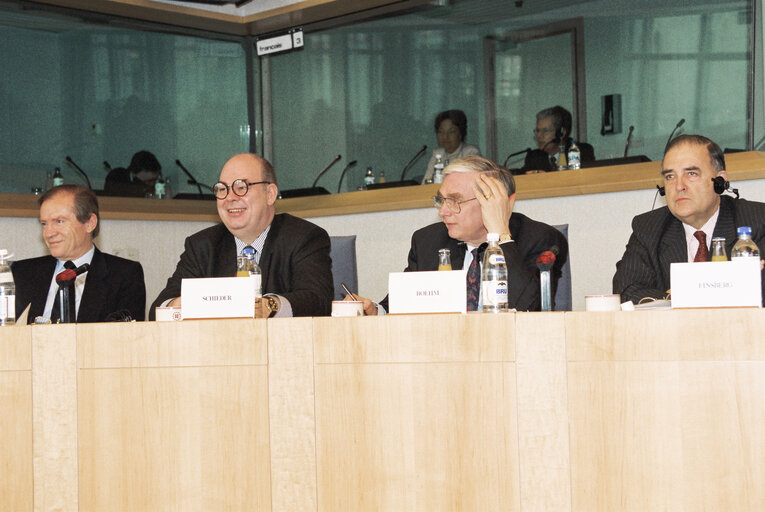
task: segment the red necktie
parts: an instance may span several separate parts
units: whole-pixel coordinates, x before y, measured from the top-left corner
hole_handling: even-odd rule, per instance
[[[694,258],[694,262],[704,262],[709,261],[709,251],[706,242],[706,237],[705,232],[699,230],[694,233],[694,237],[699,241],[699,245],[698,249]]]
[[[480,260],[487,245],[485,242],[478,247],[472,250],[473,259],[468,269],[466,278],[467,294],[467,311],[476,311],[478,307],[480,288]]]

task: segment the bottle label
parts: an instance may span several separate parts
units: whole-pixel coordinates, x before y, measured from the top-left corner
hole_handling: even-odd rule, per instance
[[[497,306],[506,305],[508,302],[508,285],[507,281],[501,280],[496,281],[486,281],[482,282],[481,287],[483,293],[482,300],[484,306]]]
[[[252,279],[255,292],[255,298],[262,298],[262,293],[261,282],[262,278],[261,274],[250,274],[250,278]]]
[[[15,295],[0,295],[0,320],[4,321],[10,319],[15,319]]]
[[[507,263],[505,261],[504,254],[492,254],[490,255],[489,256],[489,264],[499,264],[499,263],[503,264]]]

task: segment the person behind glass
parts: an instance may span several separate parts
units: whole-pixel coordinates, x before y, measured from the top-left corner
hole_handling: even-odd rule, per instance
[[[537,121],[536,127],[533,131],[538,148],[527,154],[521,172],[528,174],[543,172],[557,171],[558,154],[562,145],[567,153],[572,143],[571,133],[572,127],[572,116],[570,112],[561,106],[556,106],[539,111],[536,116]],[[595,160],[593,147],[588,143],[577,141],[577,145],[580,150],[580,160],[582,164]]]
[[[718,145],[706,137],[698,135],[682,135],[673,139],[667,147],[662,162],[661,173],[667,206],[636,216],[632,222],[632,232],[622,258],[616,265],[616,272],[613,278],[613,292],[621,295],[622,301],[632,301],[637,304],[644,298],[662,299],[668,294],[670,285],[670,265],[674,262],[708,261],[712,237],[725,237],[728,255],[737,238],[737,226],[751,226],[753,240],[758,246],[761,254],[765,254],[765,203],[736,199],[722,193],[726,188],[727,176],[723,152]],[[762,278],[763,292],[765,296],[765,274]]]
[[[237,259],[246,247],[254,248],[256,260],[261,268],[264,299],[255,317],[321,316],[330,314],[333,295],[329,237],[325,230],[308,221],[286,214],[275,214],[275,203],[279,193],[275,171],[268,161],[254,154],[238,154],[229,159],[222,168],[219,180],[212,188],[217,201],[217,208],[221,223],[187,237],[184,249],[174,273],[150,308],[150,319],[154,319],[156,306],[180,306],[181,281],[185,278],[220,277],[232,277],[236,275]]]
[[[480,267],[488,233],[500,233],[500,246],[505,256],[508,269],[508,307],[524,310],[541,310],[540,278],[535,259],[542,253],[557,245],[559,253],[551,273],[553,297],[567,257],[567,240],[557,229],[514,211],[516,191],[514,178],[509,171],[489,160],[479,156],[470,156],[452,162],[445,170],[445,179],[433,201],[442,220],[418,230],[413,233],[406,271],[432,271],[438,269],[440,249],[450,249],[452,269],[469,269],[473,260]],[[386,314],[388,300],[387,296],[379,305],[361,297],[366,315]],[[468,310],[480,308],[480,302],[471,307],[469,298]]]
[[[435,119],[434,126],[439,146],[433,150],[433,153],[428,163],[422,183],[433,179],[434,169],[437,159],[437,155],[440,154],[445,165],[450,162],[466,156],[475,155],[480,155],[480,149],[476,146],[464,142],[467,132],[467,119],[465,113],[461,110],[448,110],[438,114]]]
[[[110,171],[105,180],[104,191],[105,195],[135,197],[144,197],[154,192],[154,187],[162,168],[155,155],[148,151],[143,150],[134,154],[128,168],[115,168]]]
[[[29,324],[39,316],[50,318],[55,324],[60,318],[60,306],[57,299],[58,286],[54,277],[68,268],[77,268],[85,264],[90,265],[88,271],[81,274],[75,279],[75,320],[81,323],[125,319],[127,315],[136,320],[145,320],[145,288],[143,271],[140,263],[101,252],[94,244],[93,240],[99,233],[99,210],[96,196],[90,189],[77,185],[61,185],[46,192],[39,200],[40,207],[39,218],[42,229],[42,237],[51,255],[17,261],[11,265],[16,287],[16,314],[18,318],[25,308],[31,304],[28,316]]]

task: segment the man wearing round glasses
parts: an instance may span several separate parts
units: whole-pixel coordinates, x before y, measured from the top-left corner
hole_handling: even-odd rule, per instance
[[[305,220],[286,214],[275,214],[275,204],[278,194],[276,175],[271,163],[253,154],[239,154],[228,160],[221,171],[219,182],[212,187],[217,203],[218,213],[222,223],[196,233],[186,239],[184,251],[173,275],[152,306],[150,314],[153,320],[155,307],[162,305],[180,305],[181,279],[186,278],[213,277],[231,277],[235,276],[237,256],[247,247],[253,247],[262,272],[262,290],[267,299],[262,301],[263,309],[258,316],[320,316],[330,314],[333,292],[330,253],[330,239],[325,230]]]
[[[457,269],[468,268],[473,258],[473,249],[478,248],[477,257],[480,264],[488,232],[500,233],[500,245],[505,255],[509,273],[508,290],[508,306],[524,311],[541,309],[539,274],[535,259],[543,252],[557,246],[559,251],[552,273],[552,292],[554,296],[561,270],[567,258],[567,240],[557,229],[513,211],[516,197],[514,180],[510,172],[484,157],[469,156],[455,161],[446,167],[444,181],[433,199],[442,221],[417,230],[413,235],[406,271],[431,271],[439,269],[438,250],[444,248],[450,249],[452,268]],[[380,304],[380,308],[368,299],[363,299],[365,314],[372,315],[387,311],[387,296]]]

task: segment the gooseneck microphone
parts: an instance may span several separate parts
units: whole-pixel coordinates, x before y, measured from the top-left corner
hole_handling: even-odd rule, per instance
[[[407,163],[404,167],[401,176],[400,181],[404,181],[404,177],[413,164],[427,149],[427,145],[423,145],[418,151]]]
[[[60,317],[61,323],[74,323],[76,316],[74,290],[74,282],[77,276],[89,270],[89,264],[84,264],[75,269],[67,269],[56,275],[55,280],[59,288],[58,296],[60,312]]]
[[[187,183],[191,185],[196,185],[198,189],[200,199],[204,199],[204,195],[202,191],[202,184],[197,181],[194,177],[184,166],[179,159],[176,159],[175,162],[178,167],[187,175],[189,179]],[[210,189],[211,187],[205,185],[206,188]]]
[[[67,155],[66,157],[65,155],[65,160],[82,175],[85,179],[89,189],[93,190],[92,187],[91,183],[86,173],[73,161],[71,157]]]
[[[541,311],[552,311],[551,290],[551,282],[550,273],[560,249],[556,245],[547,250],[540,253],[536,260],[536,264],[540,272]]]
[[[342,158],[340,154],[339,154],[323,169],[322,169],[315,179],[312,185],[312,189],[314,186],[315,188],[318,181],[327,171],[329,169],[338,161]]]
[[[103,161],[104,170],[107,172],[109,172],[112,170],[112,166],[110,165],[108,161]]]
[[[623,157],[626,158],[628,155],[629,148],[631,143],[631,138],[634,130],[634,126],[630,125],[629,130],[625,146],[624,153]]]
[[[351,168],[355,167],[357,164],[357,160],[353,160],[347,164],[341,173],[340,178],[338,184],[337,192],[340,193],[341,189],[341,185],[344,177],[347,171]]]
[[[666,153],[666,151],[676,131],[684,124],[685,120],[683,117],[676,125],[670,134],[669,138],[667,139],[667,143],[665,144],[665,148],[664,152]]]
[[[524,153],[528,154],[533,150],[529,147],[525,148],[525,149],[509,154],[506,158],[503,163],[503,167],[507,168],[507,163],[510,159],[511,158],[522,154]]]

